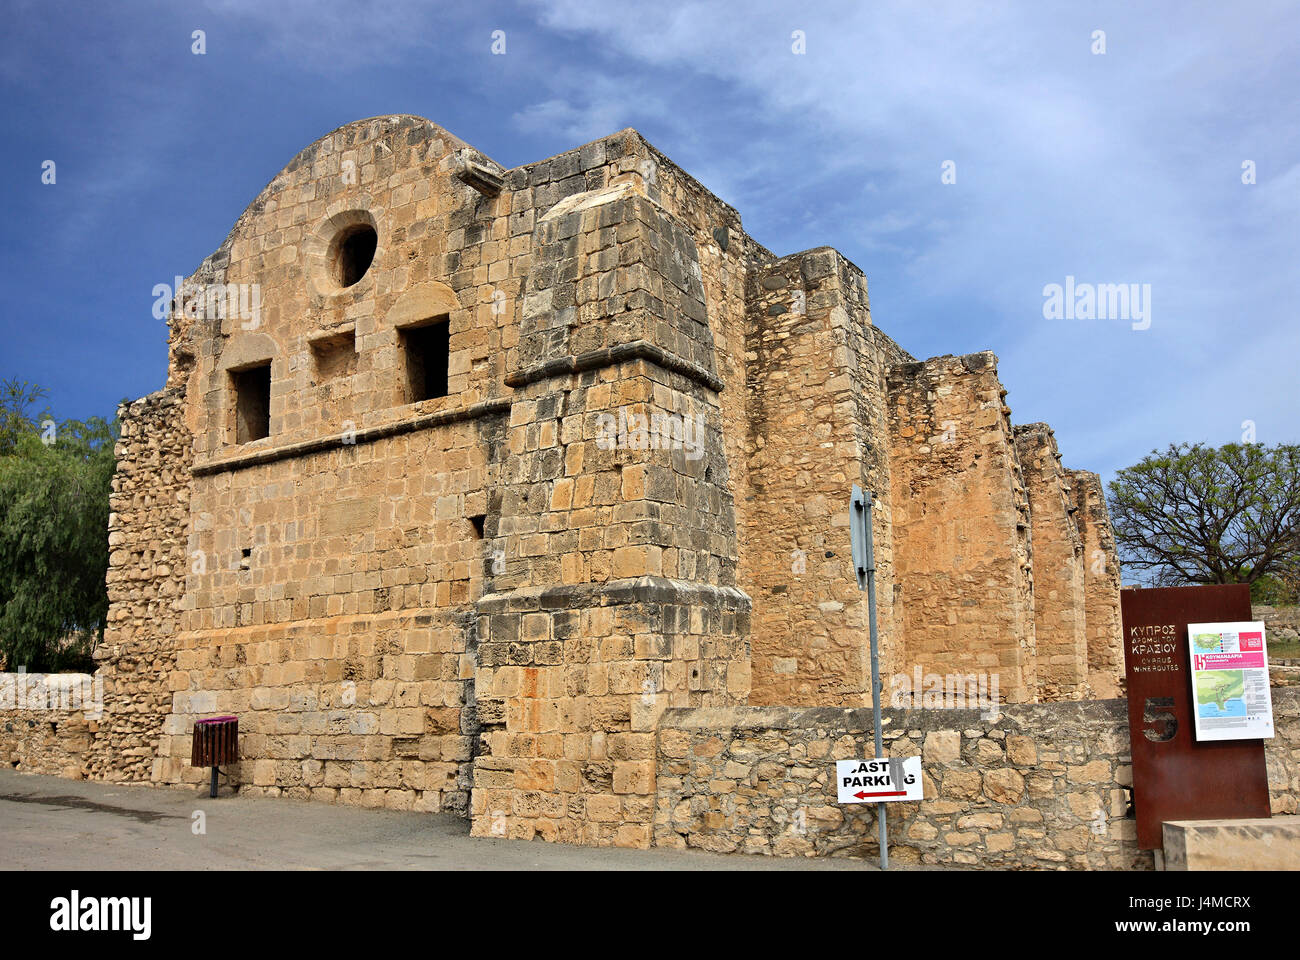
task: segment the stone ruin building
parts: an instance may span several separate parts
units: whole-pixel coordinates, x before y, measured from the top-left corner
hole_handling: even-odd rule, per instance
[[[466,815],[474,833],[646,847],[653,839],[656,727],[665,709],[742,704],[858,707],[871,704],[865,604],[850,570],[847,499],[854,482],[874,492],[882,677],[911,673],[995,676],[1006,703],[1116,697],[1120,689],[1119,570],[1099,477],[1065,467],[1046,424],[1013,425],[992,352],[916,360],[872,322],[863,272],[830,247],[778,257],[745,234],[739,215],[630,129],[542,161],[506,170],[426,119],[392,115],[352,123],[313,142],[273,178],[170,304],[169,370],[165,388],[125,407],[112,504],[109,625],[97,657],[107,690],[104,715],[87,733],[85,775],[174,785],[204,780],[188,763],[193,721],[219,713],[239,716],[241,763],[229,773],[244,792]]]

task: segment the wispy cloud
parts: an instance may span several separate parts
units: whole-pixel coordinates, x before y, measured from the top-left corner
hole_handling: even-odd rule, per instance
[[[1172,439],[1235,440],[1242,419],[1256,420],[1261,440],[1300,440],[1300,396],[1291,386],[1300,337],[1292,305],[1300,276],[1300,120],[1291,101],[1300,76],[1300,10],[1262,1],[1248,15],[1218,4],[1087,4],[852,2],[796,7],[770,0],[735,6],[700,2],[537,0],[460,7],[405,0],[364,8],[343,0],[207,0],[189,9],[160,2],[82,26],[71,14],[51,21],[43,5],[19,5],[0,62],[6,112],[22,141],[9,158],[21,180],[54,144],[70,165],[57,194],[22,195],[34,235],[1,269],[9,279],[61,275],[32,251],[120,242],[146,270],[169,279],[178,255],[202,257],[274,171],[311,140],[340,123],[383,112],[421,112],[510,166],[539,159],[632,125],[741,213],[751,234],[779,254],[822,244],[835,245],[868,272],[875,321],[918,356],[992,348],[999,354],[1016,419],[1051,421],[1071,464],[1109,471]],[[1154,315],[1148,331],[1120,321],[1045,321],[1042,289],[1069,276],[1096,283],[1151,283]],[[114,343],[153,363],[157,329],[115,331]],[[96,312],[133,317],[140,305],[96,292]],[[190,30],[206,30],[209,55],[189,57]],[[506,31],[508,54],[491,54],[492,30]],[[1256,163],[1257,184],[1240,182],[1245,160]],[[1093,54],[1095,30],[1105,30],[1106,54]],[[35,292],[16,311],[40,310]],[[948,160],[957,182],[940,180]]]
[[[723,173],[750,228],[789,230],[793,244],[762,238],[780,252],[812,244],[811,229],[868,268],[877,322],[919,352],[992,347],[1001,354],[1016,413],[1057,422],[1067,453],[1076,434],[1089,458],[1114,468],[1154,444],[1201,435],[1222,441],[1242,416],[1217,411],[1226,398],[1202,387],[1222,375],[1232,378],[1231,405],[1269,410],[1282,434],[1295,438],[1298,407],[1287,384],[1298,332],[1283,292],[1300,284],[1295,173],[1300,121],[1283,92],[1296,84],[1300,11],[1279,4],[1254,8],[1251,18],[1211,3],[1160,9],[1105,3],[1078,10],[1016,4],[846,4],[827,10],[758,3],[740,19],[712,4],[685,4],[663,17],[659,3],[601,5],[564,0],[537,4],[538,17],[550,29],[580,35],[654,71],[687,71],[743,92],[759,120],[742,126],[757,139],[727,152],[731,170]],[[1041,317],[1042,287],[1069,274],[1091,282],[1149,282],[1155,291],[1153,329],[1135,332],[1125,321],[1048,322]],[[695,123],[735,125],[695,102],[682,107]],[[1256,159],[1261,179],[1253,188],[1239,182],[1243,159]],[[956,184],[940,183],[943,162],[953,161]],[[1094,53],[1094,30],[1105,31],[1105,54]],[[795,30],[802,31],[806,54],[791,51]],[[1116,422],[1116,407],[1134,414]]]

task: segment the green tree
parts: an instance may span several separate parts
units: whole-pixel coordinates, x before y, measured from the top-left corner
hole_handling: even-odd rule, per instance
[[[38,430],[38,423],[52,420],[47,407],[38,417],[33,417],[30,412],[33,405],[46,397],[46,391],[39,386],[12,378],[0,382],[0,456],[14,454],[20,437]]]
[[[1294,605],[1300,602],[1300,552],[1281,564],[1273,571],[1256,580],[1251,586],[1252,602],[1271,605]]]
[[[1300,445],[1229,444],[1217,449],[1203,444],[1174,444],[1164,451],[1153,451],[1136,465],[1120,470],[1109,486],[1109,509],[1124,567],[1140,572],[1151,585],[1254,583],[1268,576],[1287,578],[1300,557]]]
[[[108,604],[105,580],[108,560],[107,528],[117,426],[98,418],[54,424],[52,418],[31,419],[26,409],[45,392],[22,383],[16,390],[12,381],[0,386],[0,652],[11,669],[21,665],[34,672],[92,668],[91,652],[102,637]]]

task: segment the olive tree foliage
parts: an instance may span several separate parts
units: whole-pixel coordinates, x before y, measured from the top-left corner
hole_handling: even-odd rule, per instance
[[[1153,451],[1135,465],[1120,470],[1109,486],[1108,505],[1123,566],[1153,586],[1241,583],[1254,584],[1262,578],[1291,578],[1300,559],[1300,445],[1228,444],[1222,447],[1183,443],[1170,445],[1165,451]]]
[[[51,423],[52,419],[47,406],[39,417],[32,414],[32,407],[47,395],[43,388],[15,379],[0,381],[0,456],[12,455],[16,450],[20,436],[36,432],[39,423]]]
[[[117,426],[99,418],[56,422],[47,412],[34,418],[30,408],[45,395],[42,389],[13,380],[0,383],[0,658],[11,671],[21,666],[34,673],[93,668],[90,653],[102,637],[108,604],[105,580],[108,562],[107,528]]]

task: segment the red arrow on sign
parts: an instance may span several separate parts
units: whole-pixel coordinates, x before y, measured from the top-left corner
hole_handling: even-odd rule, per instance
[[[880,792],[878,793],[869,793],[860,791],[852,796],[860,799],[864,799],[870,797],[905,796],[907,791]]]

